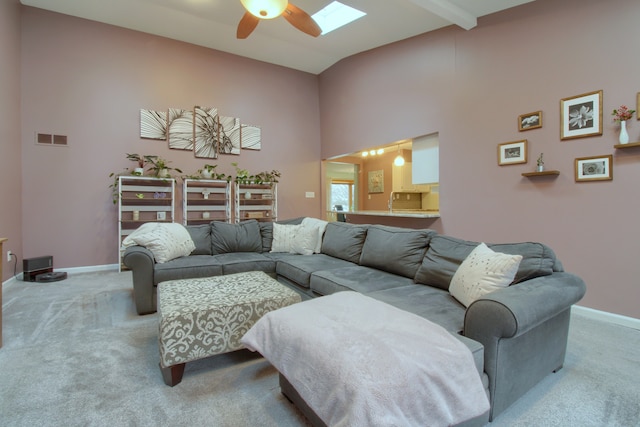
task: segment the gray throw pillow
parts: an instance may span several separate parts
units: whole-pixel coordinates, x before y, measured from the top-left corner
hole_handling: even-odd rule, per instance
[[[249,220],[236,224],[230,224],[222,222],[211,222],[211,251],[213,255],[234,252],[262,252],[262,239],[259,225],[257,220]]]
[[[378,225],[372,225],[368,228],[359,264],[411,278],[413,278],[421,264],[432,235],[436,234],[435,230],[423,229],[411,229]]]
[[[367,231],[367,226],[363,225],[356,225],[340,222],[331,222],[327,224],[322,244],[322,253],[328,255],[355,263],[359,262],[363,246]]]
[[[460,265],[480,242],[467,241],[447,236],[435,235],[431,240],[422,263],[414,278],[415,282],[432,286],[447,290],[454,275]],[[496,252],[523,256],[513,283],[516,283],[536,277],[549,275],[556,271],[553,267],[558,265],[554,252],[546,245],[534,242],[525,242],[521,243],[495,244],[487,244],[487,246]]]
[[[211,255],[211,228],[210,224],[204,224],[200,225],[185,226],[190,235],[196,247],[196,249],[190,255]]]

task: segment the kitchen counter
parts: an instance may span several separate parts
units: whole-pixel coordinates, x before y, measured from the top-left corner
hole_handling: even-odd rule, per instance
[[[343,212],[348,216],[353,215],[380,216],[389,217],[412,218],[439,218],[440,216],[439,211],[415,210],[395,209],[391,211],[387,210],[375,210],[353,211],[347,211]]]
[[[438,229],[440,214],[438,211],[393,209],[393,211],[381,210],[345,211],[346,222],[354,224],[376,224],[418,229],[431,228]]]

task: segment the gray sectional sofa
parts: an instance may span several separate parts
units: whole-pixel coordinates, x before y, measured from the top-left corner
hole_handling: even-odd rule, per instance
[[[471,351],[491,402],[490,420],[498,415],[547,375],[561,368],[565,357],[571,306],[583,297],[587,288],[580,278],[564,271],[562,265],[550,248],[540,243],[488,244],[495,252],[523,255],[512,285],[484,296],[465,307],[448,293],[449,284],[459,266],[479,243],[441,235],[430,229],[417,230],[375,225],[359,225],[337,222],[328,222],[321,241],[320,252],[309,255],[271,251],[274,225],[251,220],[238,224],[215,223],[186,227],[197,248],[190,255],[156,264],[152,251],[140,246],[127,247],[123,256],[123,263],[132,270],[135,303],[139,314],[156,312],[156,290],[158,283],[168,280],[212,276],[255,270],[264,271],[301,293],[306,299],[346,290],[356,291],[423,317],[443,327],[467,345]],[[280,222],[279,225],[301,224],[303,218]]]

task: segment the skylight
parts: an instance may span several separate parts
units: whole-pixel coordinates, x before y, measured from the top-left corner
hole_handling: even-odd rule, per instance
[[[312,17],[320,27],[323,35],[354,21],[367,14],[337,1],[334,1],[312,16]]]

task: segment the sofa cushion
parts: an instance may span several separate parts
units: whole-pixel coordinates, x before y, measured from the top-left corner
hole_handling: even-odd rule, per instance
[[[238,252],[232,253],[214,255],[214,258],[222,264],[223,275],[230,274],[254,271],[262,271],[266,273],[275,273],[275,268],[276,262],[270,258],[261,253],[253,252]]]
[[[163,263],[179,257],[188,256],[195,248],[195,244],[191,238],[190,234],[184,226],[178,223],[147,222],[143,224],[126,237],[122,242],[122,251],[128,247],[137,245],[142,246],[151,251],[157,263]]]
[[[416,283],[425,284],[447,290],[455,273],[464,260],[480,242],[474,242],[437,234],[432,237],[421,265],[416,274],[414,279]],[[558,270],[559,263],[556,259],[554,252],[547,246],[541,243],[531,242],[524,242],[520,243],[498,244],[488,244],[487,246],[495,251],[515,255],[523,256],[513,283],[518,283],[536,277],[549,275]]]
[[[360,260],[362,250],[368,227],[364,225],[355,225],[347,223],[337,222],[331,222],[327,224],[322,244],[322,253],[334,257],[349,261],[357,264]]]
[[[450,294],[466,307],[479,298],[489,293],[509,286],[512,282],[522,259],[522,255],[511,255],[495,252],[481,242],[462,263],[453,276],[449,289]]]
[[[431,237],[436,231],[425,229],[418,230],[378,225],[372,225],[368,228],[359,264],[407,277],[413,278],[421,264],[427,247]]]
[[[193,241],[195,246],[195,250],[190,255],[211,255],[211,224],[203,224],[201,225],[197,225],[185,226],[190,235]]]
[[[356,291],[362,293],[372,292],[377,290],[386,289],[413,284],[412,279],[393,274],[368,267],[353,265],[348,267],[330,269],[317,271],[311,274],[310,281],[310,287],[316,293],[322,295],[327,295],[341,291]]]
[[[353,263],[323,254],[316,254],[309,256],[291,255],[278,258],[276,269],[277,274],[305,288],[310,288],[310,277],[313,272],[322,270],[345,267],[354,265]]]
[[[260,232],[260,228],[256,220],[249,220],[236,224],[231,224],[215,221],[211,223],[211,253],[215,255],[218,254],[238,252],[262,252],[262,240]]]
[[[213,257],[209,255],[191,255],[189,256],[181,257],[162,264],[155,264],[153,277],[154,285],[164,281],[190,278],[194,278],[216,276],[223,274],[223,267],[221,263]]]

